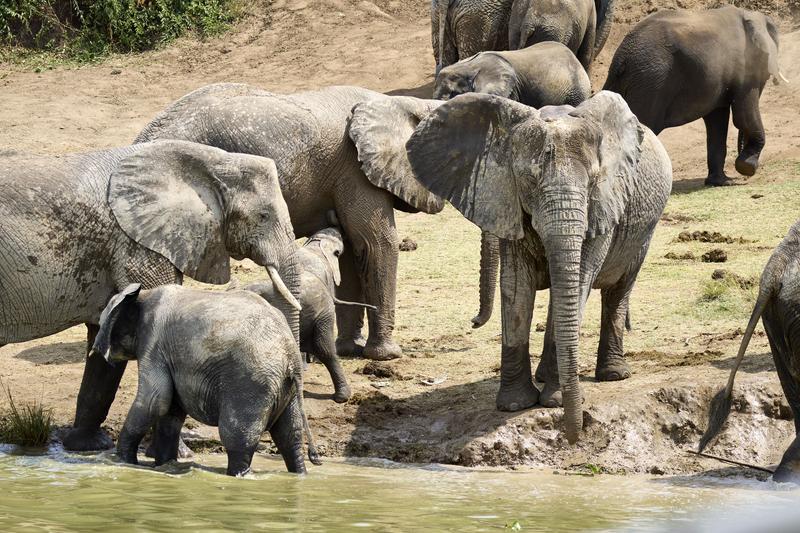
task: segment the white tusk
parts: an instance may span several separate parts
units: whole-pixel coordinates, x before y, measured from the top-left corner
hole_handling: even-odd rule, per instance
[[[787,84],[791,83],[790,82],[784,75],[783,73],[779,71],[778,74],[779,79],[783,82]]]
[[[274,266],[271,265],[266,267],[273,284],[283,298],[299,312],[302,308],[301,304],[297,300],[288,289],[283,282],[277,270]]]

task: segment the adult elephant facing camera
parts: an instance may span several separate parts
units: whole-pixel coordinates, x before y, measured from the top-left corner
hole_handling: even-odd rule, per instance
[[[268,269],[271,278],[282,287],[289,324],[298,332],[300,279],[289,215],[279,189],[276,167],[271,160],[181,141],[164,141],[89,153],[60,156],[16,155],[0,158],[0,258],[0,345],[36,339],[85,322],[92,347],[102,311],[112,295],[134,281],[148,287],[181,282],[183,273],[200,281],[219,284],[229,281],[229,257],[249,258]],[[114,444],[100,428],[108,413],[126,365],[111,367],[99,358],[87,359],[78,399],[74,427],[63,440],[67,450],[93,450],[107,448]]]
[[[501,383],[497,398],[497,409],[515,411],[540,403],[552,407],[563,394],[567,441],[575,443],[582,427],[581,395],[578,378],[578,341],[582,312],[591,288],[602,289],[602,321],[596,373],[599,378],[629,373],[623,355],[622,341],[628,298],[671,188],[671,165],[666,152],[654,134],[638,123],[619,95],[603,91],[577,107],[565,106],[534,109],[500,97],[474,94],[459,96],[436,109],[420,124],[407,144],[410,163],[419,181],[449,201],[471,221],[501,238],[502,351],[501,356]],[[551,310],[545,342],[550,341],[537,370],[537,378],[545,383],[541,395],[533,383],[530,364],[529,341],[535,290],[551,288]]]
[[[248,153],[272,158],[277,165],[282,193],[287,203],[296,236],[309,236],[330,225],[328,215],[331,209],[335,211],[348,244],[341,258],[341,283],[337,294],[343,300],[367,302],[378,309],[369,313],[369,338],[363,349],[363,356],[373,359],[391,359],[401,356],[402,350],[393,340],[398,243],[393,208],[415,212],[435,213],[443,209],[443,201],[428,191],[415,180],[405,155],[405,143],[420,120],[439,103],[407,97],[392,97],[357,87],[334,87],[288,95],[275,94],[243,84],[218,84],[204,87],[181,98],[159,115],[141,132],[136,143],[157,139],[183,139],[211,145],[230,151]],[[337,315],[339,337],[335,348],[341,356],[361,353],[363,310],[342,309]]]

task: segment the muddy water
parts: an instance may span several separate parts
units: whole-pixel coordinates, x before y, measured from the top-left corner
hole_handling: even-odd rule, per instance
[[[330,459],[303,477],[285,474],[281,461],[257,456],[253,473],[242,479],[232,479],[220,474],[225,469],[223,455],[199,456],[194,461],[157,470],[116,464],[112,455],[86,456],[66,454],[56,448],[41,456],[18,455],[8,448],[0,448],[0,531],[98,531],[121,530],[152,531],[198,530],[208,531],[251,530],[354,531],[500,531],[518,521],[522,531],[598,530],[663,531],[682,530],[767,531],[767,517],[776,517],[793,526],[799,522],[800,491],[791,487],[741,478],[725,479],[702,477],[668,478],[601,475],[593,477],[557,475],[543,471],[510,472],[430,467],[411,467],[377,461],[356,462]]]

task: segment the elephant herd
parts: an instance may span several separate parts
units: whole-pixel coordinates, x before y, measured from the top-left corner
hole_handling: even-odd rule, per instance
[[[501,376],[496,408],[509,411],[564,405],[564,433],[570,444],[578,441],[583,421],[578,371],[579,327],[590,289],[601,289],[602,313],[595,379],[603,382],[630,377],[622,346],[629,298],[672,186],[671,159],[655,135],[663,129],[704,117],[708,133],[709,184],[724,184],[725,139],[730,111],[740,132],[737,171],[752,176],[765,140],[757,103],[767,79],[780,77],[777,62],[778,33],[768,16],[732,7],[699,12],[658,12],[636,25],[616,52],[604,90],[592,95],[587,70],[607,39],[615,0],[432,0],[432,38],[437,71],[433,99],[389,96],[362,88],[341,86],[281,95],[247,85],[227,83],[206,86],[184,96],[156,116],[127,147],[66,156],[4,155],[0,160],[0,345],[38,338],[84,322],[88,329],[88,354],[73,427],[62,440],[68,450],[98,450],[114,445],[101,429],[129,359],[139,360],[139,389],[116,445],[121,459],[135,464],[140,441],[152,427],[156,464],[178,457],[181,427],[187,415],[219,428],[231,475],[247,472],[260,435],[268,429],[290,472],[304,472],[303,439],[312,462],[319,462],[302,405],[302,351],[317,356],[330,372],[338,403],[351,395],[338,355],[387,360],[403,355],[393,338],[398,252],[394,210],[438,214],[446,200],[482,230],[480,310],[472,323],[481,327],[490,317],[499,269],[502,315]],[[249,258],[266,269],[270,279],[216,293],[179,287],[184,276],[218,285],[230,280],[230,259]],[[543,353],[534,375],[528,342],[536,290],[551,289]],[[772,300],[760,297],[757,317],[779,316],[778,293],[792,299],[773,274]],[[794,379],[793,409],[800,404],[800,386],[788,355],[784,387]],[[783,271],[795,274],[792,251],[780,254]],[[796,322],[776,318],[775,333]],[[791,336],[780,347],[787,355],[792,349]],[[370,336],[362,337],[366,309]],[[295,237],[310,237],[299,249]]]

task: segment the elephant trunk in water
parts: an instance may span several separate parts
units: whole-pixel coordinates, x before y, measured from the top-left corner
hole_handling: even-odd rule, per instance
[[[499,240],[496,236],[484,231],[481,235],[480,281],[480,306],[478,315],[472,319],[473,328],[477,328],[483,325],[490,319],[493,309],[498,270],[500,258],[499,255]]]
[[[543,241],[547,251],[551,284],[551,296],[553,305],[555,338],[560,386],[563,398],[566,437],[569,443],[575,443],[582,428],[582,400],[578,376],[578,349],[581,312],[580,292],[582,243],[586,228],[586,197],[578,190],[566,192],[562,189],[545,195],[540,214],[542,220],[546,221],[543,226]]]

